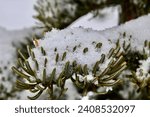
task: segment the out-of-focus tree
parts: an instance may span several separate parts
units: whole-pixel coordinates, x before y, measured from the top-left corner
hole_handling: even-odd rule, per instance
[[[80,17],[90,12],[95,13],[95,15],[99,15],[98,11],[99,11],[104,8],[109,7],[120,6],[120,14],[119,23],[123,23],[132,19],[134,19],[145,14],[148,14],[150,11],[150,1],[148,0],[60,0],[38,0],[36,5],[34,7],[37,12],[37,14],[33,17],[36,18],[40,23],[39,27],[45,28],[45,30],[52,30],[50,29],[54,27],[55,28],[61,29],[65,28]]]

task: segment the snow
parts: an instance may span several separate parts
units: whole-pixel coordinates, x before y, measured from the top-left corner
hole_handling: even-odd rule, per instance
[[[31,37],[36,31],[34,33],[34,30],[32,28],[19,30],[9,31],[4,28],[0,27],[0,72],[1,70],[0,75],[0,85],[3,84],[3,86],[7,89],[8,93],[12,88],[12,86],[14,86],[16,78],[12,73],[11,67],[15,64],[16,64],[17,58],[17,47],[13,46],[15,45],[19,47],[19,45],[21,42],[25,43],[28,41],[24,38],[29,37]],[[0,94],[1,96],[4,94]]]
[[[88,92],[86,96],[81,97],[81,100],[89,100],[91,96],[92,97],[94,94],[94,93],[90,91],[91,92]]]
[[[72,27],[71,28],[77,27],[92,28],[94,30],[105,30],[105,29],[113,27],[118,25],[118,21],[119,13],[118,11],[119,7],[117,6],[118,7],[113,7],[105,8],[101,10],[97,11],[99,12],[99,15],[95,16],[94,15],[92,12],[85,15],[81,17],[74,22],[68,27]]]
[[[149,59],[144,60],[140,60],[141,65],[139,67],[136,72],[136,75],[140,82],[141,81],[145,80],[146,81],[150,79],[150,57],[147,58]]]
[[[105,39],[109,39],[113,42],[116,42],[118,38],[127,42],[128,44],[130,41],[132,50],[137,51],[141,51],[143,50],[144,42],[145,40],[150,41],[150,32],[149,34],[150,28],[150,14],[148,14],[148,15],[140,17],[135,20],[127,22],[125,24],[118,26],[120,27],[116,27],[100,32],[107,38]],[[123,33],[125,33],[126,37],[123,36]]]
[[[132,49],[134,50],[141,51],[143,46],[143,40],[150,40],[149,32],[150,26],[150,25],[147,25],[150,23],[149,19],[144,17],[140,17],[138,20],[134,20],[134,22],[130,21],[118,27],[119,8],[118,6],[117,7],[103,8],[105,9],[98,11],[102,14],[105,14],[103,18],[99,16],[93,18],[93,14],[91,13],[86,14],[88,15],[83,16],[76,21],[72,23],[69,27],[72,28],[76,27],[91,28],[94,30],[105,30],[101,32],[105,37],[105,38],[109,39],[113,42],[116,42],[119,37],[122,40],[128,40],[128,42],[134,43],[136,43],[131,46],[133,46]],[[124,37],[123,36],[124,31],[126,34],[126,38]],[[132,40],[130,42],[130,36],[132,36]],[[150,15],[149,13],[148,18]],[[138,27],[138,31],[137,29]],[[136,32],[135,30],[136,28]],[[127,42],[126,44],[128,44]],[[142,28],[139,28],[140,27]],[[135,45],[137,46],[134,46]]]
[[[13,76],[11,72],[11,68],[16,62],[16,48],[12,45],[16,45],[20,43],[21,42],[25,42],[26,40],[22,39],[28,35],[32,36],[32,32],[31,29],[23,29],[21,28],[33,26],[35,21],[34,21],[32,17],[35,13],[35,12],[33,9],[33,4],[37,1],[35,0],[23,0],[25,1],[16,0],[10,1],[12,0],[0,0],[0,26],[6,27],[4,28],[0,27],[0,36],[1,34],[0,41],[0,55],[4,55],[2,56],[0,56],[0,62],[1,70],[3,71],[0,75],[0,82],[1,82],[10,90],[11,90],[12,84],[12,82],[2,82],[2,78],[10,76],[14,78],[11,80],[15,81],[16,80],[14,74]],[[19,95],[21,99],[26,99],[25,97],[30,93],[28,92],[23,92],[19,94]],[[99,21],[101,22],[111,17],[108,16],[104,19]],[[9,68],[5,69],[6,65]],[[97,18],[98,21],[101,18]],[[82,57],[81,59],[78,55],[77,58],[78,56],[81,61]],[[110,12],[113,10],[109,10]],[[69,96],[70,98],[71,100],[71,96]],[[105,14],[107,12],[106,10]],[[91,22],[93,20],[92,18]],[[106,21],[105,24],[107,23]],[[111,15],[110,13],[109,15]],[[92,23],[94,23],[93,21]],[[109,21],[108,22],[109,24]],[[94,60],[94,57],[93,58]]]
[[[45,35],[44,39],[40,40],[39,41],[39,46],[33,50],[35,57],[39,63],[39,71],[38,73],[42,73],[43,69],[45,68],[44,65],[44,61],[46,57],[48,61],[47,64],[47,71],[49,71],[47,75],[49,75],[55,67],[56,69],[57,67],[56,72],[57,70],[56,74],[59,75],[64,67],[64,64],[68,61],[70,61],[70,65],[73,61],[75,61],[82,66],[84,66],[86,63],[89,70],[90,71],[92,71],[92,69],[97,61],[99,60],[102,54],[104,54],[103,51],[107,55],[112,46],[107,46],[110,45],[114,45],[107,41],[101,34],[100,36],[98,31],[94,31],[90,29],[77,28],[71,29],[70,28],[63,30],[59,31],[57,30],[53,30]],[[41,52],[41,48],[42,46],[45,50],[47,54],[46,56],[42,56]],[[101,48],[96,48],[96,44],[98,43],[102,43],[103,44]],[[68,53],[67,54],[65,60],[61,60],[64,52]],[[58,62],[55,61],[55,59],[58,52],[59,56]],[[84,48],[88,48],[88,50],[86,53],[82,52],[86,49]],[[32,64],[32,60],[33,59],[29,58],[29,63]],[[75,51],[73,53],[73,48],[76,47],[77,47]],[[104,68],[102,66],[101,69],[103,70],[106,66],[104,66]],[[57,48],[57,52],[54,51],[55,48]],[[40,79],[42,75],[42,74],[40,74],[39,77]],[[32,68],[35,69],[34,65],[33,64]]]
[[[150,19],[150,15],[146,16],[144,16],[132,21],[128,22],[123,25],[102,31],[97,31],[90,29],[80,28],[82,27],[76,28],[69,28],[62,30],[53,29],[51,32],[47,32],[45,36],[45,37],[40,40],[36,41],[38,42],[38,46],[37,47],[32,49],[35,55],[35,59],[39,62],[38,78],[42,78],[43,69],[47,69],[47,76],[49,76],[53,69],[56,68],[56,77],[59,77],[58,76],[64,68],[66,62],[70,61],[70,65],[73,61],[75,61],[82,66],[87,65],[89,73],[90,74],[92,74],[92,70],[95,63],[99,60],[101,55],[103,54],[107,55],[110,49],[115,47],[115,43],[117,42],[117,39],[120,39],[121,47],[124,40],[128,43],[131,42],[131,48],[135,50],[139,51],[143,50],[144,41],[146,40],[150,41],[150,32],[149,34],[150,28]],[[100,66],[99,66],[102,71],[107,67],[110,59],[107,59],[107,62],[105,62]],[[33,70],[34,69],[35,71],[34,63],[31,57],[28,60]],[[46,52],[46,55],[42,55],[41,51],[41,47],[43,47]],[[97,43],[102,43],[102,47],[100,48],[96,48],[96,44],[99,44]],[[62,58],[62,57],[65,51],[67,53],[65,58],[63,61]],[[45,57],[48,61],[46,66],[45,68],[44,63]],[[105,89],[107,91],[112,90],[112,87],[109,87]],[[59,53],[59,56],[56,61],[56,57]],[[89,80],[93,80],[92,79],[91,75]],[[73,51],[74,47],[76,47],[77,48]],[[85,48],[87,50],[84,52]]]
[[[147,60],[141,60],[139,61],[140,65],[138,69],[136,71],[136,75],[139,81],[144,81],[148,82],[146,81],[150,79],[150,44],[149,46],[150,42],[147,42],[147,44],[145,44],[145,46],[143,50],[145,52],[143,52],[147,58],[145,59]]]
[[[142,51],[143,49],[144,41],[146,40],[150,41],[150,14],[146,16],[141,17],[137,19],[126,23],[118,27],[118,7],[110,7],[99,11],[101,15],[94,17],[92,13],[88,13],[88,14],[80,18],[72,24],[67,28],[63,30],[54,29],[50,32],[46,33],[45,37],[40,40],[37,40],[36,47],[32,49],[39,64],[39,71],[37,71],[38,77],[41,78],[43,74],[42,73],[45,68],[44,63],[45,57],[48,61],[46,69],[47,71],[47,76],[49,76],[54,68],[56,68],[57,75],[64,69],[64,65],[69,60],[71,64],[75,60],[83,66],[87,64],[90,75],[84,76],[77,74],[81,82],[86,77],[88,82],[94,78],[91,72],[96,60],[97,62],[103,53],[107,55],[110,49],[115,46],[117,39],[121,39],[120,40],[121,45],[125,40],[127,44],[131,43],[131,49],[135,51]],[[0,26],[0,72],[2,69],[2,73],[0,73],[0,82],[10,90],[13,84],[9,81],[3,82],[3,78],[9,77],[14,79],[11,80],[15,81],[15,77],[11,74],[11,68],[16,62],[16,49],[12,44],[16,45],[21,42],[25,42],[24,37],[33,35],[32,29],[22,29],[24,27],[29,27],[34,25],[34,20],[30,17],[32,17],[34,13],[33,6],[36,0],[27,0],[23,2],[19,0],[0,0],[0,25],[5,27],[8,29],[2,28]],[[67,80],[65,87],[70,89],[66,92],[69,99],[90,99],[90,96],[94,95],[93,92],[88,92],[87,96],[81,97],[78,93],[76,89],[71,82],[72,81]],[[144,73],[142,79],[150,77],[149,72],[150,66],[150,57],[146,60],[141,60],[140,62],[141,64],[137,70],[136,74],[138,77],[141,69]],[[100,67],[102,71],[109,65],[110,59],[107,58],[104,62]],[[17,95],[22,99],[26,99],[29,94],[28,90]],[[103,87],[98,90],[103,90],[107,92],[113,90],[113,87]],[[30,57],[28,60],[30,63],[32,68],[35,69],[34,63]],[[102,48],[94,48],[98,43],[102,43]],[[41,47],[43,47],[46,52],[46,55],[41,54]],[[66,52],[66,57],[62,60],[63,53]],[[56,55],[59,54],[58,60],[56,63]],[[56,47],[58,51],[54,51]],[[14,29],[20,29],[22,30],[13,30]],[[13,31],[8,31],[7,29],[12,30]]]
[[[114,41],[115,43],[119,37],[121,41],[124,40],[131,41],[131,44],[132,48],[136,48],[136,49],[140,50],[144,49],[142,47],[145,39],[149,40],[150,34],[149,32],[150,28],[150,19],[150,15],[146,16],[144,16],[136,20],[131,21],[125,24],[118,27],[114,28],[104,31],[95,31],[91,29],[77,28],[69,28],[62,30],[58,30],[54,29],[50,32],[46,33],[45,37],[42,39],[38,41],[39,45],[39,46],[33,49],[34,53],[35,53],[35,57],[39,63],[41,71],[39,72],[43,71],[44,65],[44,59],[46,58],[48,59],[48,63],[47,70],[51,71],[55,68],[57,68],[57,73],[59,74],[65,63],[69,60],[71,64],[75,59],[78,64],[85,65],[86,63],[90,70],[92,70],[91,66],[92,67],[96,61],[98,61],[100,57],[104,52],[107,56],[107,54],[111,48],[115,46]],[[41,52],[41,48],[42,46],[45,50],[47,54],[46,56],[42,56]],[[102,47],[100,49],[96,49],[95,46],[97,43],[102,43]],[[66,58],[63,62],[61,59],[64,52],[67,52]],[[120,36],[121,31],[122,33],[126,31],[126,37]],[[55,61],[56,55],[57,53],[59,54],[59,58],[58,62]],[[86,53],[83,52],[85,48],[88,48],[88,52]],[[77,47],[77,49],[73,52],[73,47]],[[55,50],[53,49],[57,48],[57,52],[53,51]],[[33,60],[28,60],[31,62]],[[94,41],[96,44],[93,44]],[[110,41],[107,40],[110,39]],[[132,37],[129,36],[131,35]]]

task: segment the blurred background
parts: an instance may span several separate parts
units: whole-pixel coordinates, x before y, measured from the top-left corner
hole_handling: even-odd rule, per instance
[[[38,0],[0,0],[0,26],[3,27],[4,27],[9,30],[19,29],[30,27],[34,25],[35,25],[35,19],[32,17],[35,13],[34,7],[33,6],[36,2]]]

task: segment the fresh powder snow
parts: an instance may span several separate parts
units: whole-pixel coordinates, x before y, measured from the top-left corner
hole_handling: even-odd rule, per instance
[[[39,65],[38,78],[42,78],[43,69],[47,69],[47,76],[49,76],[54,68],[56,68],[56,72],[57,78],[59,74],[60,74],[64,67],[66,62],[69,61],[71,62],[75,61],[79,64],[83,65],[87,64],[89,71],[91,72],[95,62],[99,60],[102,54],[108,54],[110,49],[115,48],[115,44],[119,38],[121,47],[124,41],[128,44],[131,43],[131,49],[133,50],[142,51],[143,49],[144,41],[146,40],[150,41],[150,32],[149,34],[150,28],[150,15],[148,15],[139,18],[135,20],[130,21],[120,26],[109,29],[102,31],[97,31],[90,29],[80,28],[82,27],[76,28],[67,28],[63,30],[60,30],[54,29],[50,32],[46,33],[45,37],[40,40],[37,41],[38,43],[35,48],[32,49],[35,55],[36,60],[38,61]],[[106,63],[105,61],[102,66],[99,66],[101,70],[106,69],[108,64],[109,58]],[[33,70],[34,69],[35,69],[34,61],[33,63],[31,56],[28,60]],[[46,55],[42,55],[41,51],[41,47],[43,47],[46,53]],[[98,44],[99,43],[103,45],[99,48],[95,48],[96,44]],[[66,51],[66,56],[64,60],[62,60],[62,56]],[[46,57],[47,61],[48,59],[46,67],[44,65],[44,61]],[[105,90],[107,91],[112,90],[112,89],[113,88],[109,87]],[[90,75],[89,80],[93,79]],[[59,54],[59,58],[58,56],[56,61],[56,55],[57,57]],[[89,73],[91,76],[92,74]]]

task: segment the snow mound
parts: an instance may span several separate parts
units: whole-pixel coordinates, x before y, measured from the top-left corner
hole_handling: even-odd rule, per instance
[[[111,28],[118,25],[119,12],[118,12],[119,7],[108,7],[110,8],[105,8],[98,11],[101,14],[97,16],[93,16],[95,15],[91,12],[81,17],[74,22],[68,27],[72,27],[71,28],[77,27],[92,28],[94,30],[104,30],[110,28]]]
[[[132,20],[123,24],[118,27],[116,27],[109,29],[106,30],[101,32],[102,35],[106,37],[106,39],[110,39],[113,41],[111,42],[116,42],[118,38],[119,39],[124,40],[129,43],[131,43],[132,49],[133,50],[142,51],[144,42],[145,40],[150,41],[150,14],[148,14],[148,15],[140,17],[134,20]],[[126,37],[120,35],[122,34],[124,33]]]
[[[38,62],[39,66],[39,73],[43,73],[42,72],[45,67],[44,62],[45,59],[47,59],[47,64],[46,68],[48,72],[47,77],[51,73],[54,68],[56,68],[56,74],[58,74],[59,75],[67,62],[73,63],[75,61],[82,66],[87,65],[87,66],[89,69],[89,71],[92,71],[92,69],[97,61],[101,59],[102,54],[108,54],[110,49],[113,47],[115,47],[115,44],[113,44],[109,41],[102,35],[100,35],[98,31],[95,31],[91,29],[75,28],[74,29],[66,28],[68,29],[60,30],[61,31],[54,29],[50,32],[46,33],[45,37],[42,39],[38,41],[38,46],[32,50],[34,51],[35,57]],[[32,58],[29,58],[29,62],[32,66],[33,69],[35,69],[35,66],[33,61]],[[105,69],[109,62],[108,60],[104,65],[101,66],[101,70]],[[41,50],[41,46],[46,51],[46,55],[44,56],[42,55]],[[39,74],[39,78],[41,78],[43,74]],[[66,53],[64,61],[63,58],[64,54]]]
[[[31,71],[36,71],[36,75],[37,79],[44,80],[42,79],[46,77],[48,78],[55,72],[56,76],[56,80],[57,80],[63,71],[68,73],[65,77],[69,77],[74,76],[74,71],[72,66],[74,66],[74,62],[78,65],[84,66],[86,72],[87,69],[88,73],[87,74],[85,73],[79,80],[83,81],[83,80],[87,79],[87,82],[93,81],[95,78],[97,72],[93,73],[93,70],[97,62],[99,70],[99,74],[106,70],[111,64],[111,63],[116,64],[113,62],[123,58],[118,58],[108,56],[111,52],[112,48],[119,48],[115,46],[118,41],[121,48],[116,50],[124,51],[122,50],[124,50],[123,46],[126,45],[130,44],[132,50],[133,49],[137,49],[135,50],[140,51],[143,49],[143,45],[145,40],[149,41],[150,33],[148,33],[150,30],[150,19],[150,15],[148,15],[129,22],[123,25],[108,30],[102,31],[96,31],[91,29],[87,29],[79,27],[80,28],[67,28],[63,30],[60,30],[54,29],[50,32],[46,33],[44,38],[37,40],[34,41],[36,47],[34,48],[30,51],[30,48],[29,50],[30,58],[29,56],[28,61],[31,67]],[[102,59],[105,54],[106,59],[100,65],[99,63]],[[105,87],[106,89],[104,90],[108,91],[113,88],[111,87]],[[109,79],[108,75],[104,76],[102,79],[108,78]],[[29,74],[26,75],[31,77],[32,78],[34,77],[33,76]],[[115,80],[111,80],[107,83],[111,83]],[[98,85],[98,82],[94,82],[94,85]],[[77,74],[79,75],[75,77],[79,77],[83,74]],[[122,53],[118,51],[117,51],[117,53]]]
[[[105,53],[106,55],[108,54],[110,49],[115,47],[115,43],[120,39],[120,43],[126,42],[127,44],[131,43],[131,49],[141,51],[143,48],[144,41],[146,40],[150,41],[150,32],[149,34],[150,28],[150,15],[146,16],[144,16],[135,20],[129,22],[124,24],[124,25],[103,31],[96,31],[91,29],[77,28],[69,28],[62,30],[58,30],[54,29],[50,32],[47,32],[44,38],[38,41],[38,46],[32,50],[35,52],[35,57],[39,63],[40,67],[40,69],[39,73],[43,71],[44,67],[44,62],[45,58],[48,59],[47,68],[47,72],[48,70],[50,74],[54,68],[57,68],[57,73],[60,73],[61,70],[64,65],[67,61],[74,62],[72,61],[76,60],[78,64],[84,65],[87,64],[88,68],[93,67],[94,63],[99,60],[100,56]],[[41,47],[43,47],[46,52],[47,56],[42,56],[41,51]],[[96,44],[102,44],[102,46],[99,50],[95,48]],[[66,57],[64,61],[61,60],[64,53],[66,53]],[[56,55],[58,57],[58,61],[56,64]],[[30,64],[32,64],[31,59],[32,58],[29,58]],[[88,51],[87,53],[85,52],[84,54],[84,51]],[[34,70],[34,64],[32,67],[33,67]]]

